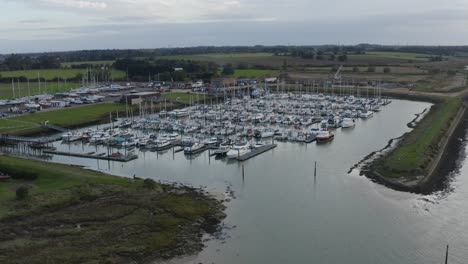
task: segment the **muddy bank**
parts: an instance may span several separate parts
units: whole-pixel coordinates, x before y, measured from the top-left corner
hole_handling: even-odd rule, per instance
[[[29,204],[41,199],[54,199],[54,195],[70,195],[70,199],[56,204],[52,203],[38,211],[0,219],[0,263],[150,263],[159,260],[197,253],[203,248],[202,236],[206,233],[213,233],[218,231],[225,216],[223,203],[198,189],[179,185],[155,184],[146,185],[139,181],[127,187],[108,184],[92,184],[36,196],[27,201],[17,202],[16,207],[29,208]]]

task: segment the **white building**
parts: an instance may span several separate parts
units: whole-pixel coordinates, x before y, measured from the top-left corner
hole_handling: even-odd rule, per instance
[[[466,67],[464,69],[468,71],[468,66],[464,66]]]

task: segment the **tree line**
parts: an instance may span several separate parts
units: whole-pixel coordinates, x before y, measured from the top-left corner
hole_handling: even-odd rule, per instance
[[[181,82],[190,79],[197,79],[208,80],[217,75],[219,66],[215,63],[211,62],[204,62],[188,60],[176,60],[154,59],[149,58],[144,60],[134,59],[119,59],[113,64],[113,68],[127,72],[128,79],[135,81],[148,81],[149,79],[155,81],[177,81]]]
[[[35,57],[31,56],[15,54],[6,57],[0,64],[0,71],[10,71],[21,70],[44,69],[51,69],[60,67],[60,60],[54,56],[44,55]]]

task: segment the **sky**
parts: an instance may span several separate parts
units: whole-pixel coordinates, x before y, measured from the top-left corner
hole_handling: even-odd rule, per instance
[[[397,45],[468,45],[468,0],[327,0],[113,0],[0,0],[0,54],[13,53],[59,51],[94,49],[127,49],[202,46],[267,45],[305,45],[338,44],[343,45],[365,43]]]

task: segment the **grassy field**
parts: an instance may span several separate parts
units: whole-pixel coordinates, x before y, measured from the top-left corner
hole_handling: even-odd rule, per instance
[[[40,88],[38,82],[30,82],[28,88],[28,83],[16,83],[16,81],[14,85],[15,89],[15,97],[17,98],[25,96],[41,94],[45,93],[52,94],[59,92],[69,91],[72,89],[79,88],[81,85],[78,83],[69,82],[65,83],[66,82],[60,82],[59,84],[52,82],[42,82]],[[12,83],[0,83],[0,99],[10,99],[14,98],[13,94]]]
[[[46,131],[38,124],[44,121],[48,121],[52,124],[64,127],[72,127],[92,123],[101,120],[108,120],[109,113],[113,112],[115,117],[115,112],[121,112],[125,111],[125,104],[105,103],[96,104],[70,108],[44,112],[39,112],[11,118],[0,119],[0,133],[6,133],[18,135],[26,135]]]
[[[67,62],[61,63],[61,66],[65,68],[68,68],[74,65],[80,65],[84,64],[95,65],[99,66],[102,65],[111,65],[116,61],[112,60],[104,60],[102,61],[89,61],[71,62]]]
[[[44,70],[37,70],[15,71],[6,71],[0,72],[0,76],[10,78],[14,78],[23,77],[31,79],[37,79],[39,73],[40,78],[44,78],[47,80],[51,80],[55,78],[69,79],[76,77],[76,75],[80,73],[86,76],[87,69],[46,69]],[[127,74],[123,71],[117,70],[113,70],[112,73],[114,79],[123,79]]]
[[[242,70],[236,69],[233,75],[233,76],[237,78],[252,78],[265,77],[274,75],[278,73],[278,71],[274,70],[268,70],[248,69],[240,69]]]
[[[212,96],[204,95],[198,95],[194,93],[188,93],[190,92],[185,93],[181,92],[175,92],[171,93],[168,93],[162,94],[163,97],[169,100],[174,101],[179,101],[185,103],[196,102],[205,100],[209,100],[211,97]]]
[[[323,66],[338,65],[342,64],[347,65],[377,65],[398,64],[402,65],[412,63],[410,62],[425,64],[428,62],[429,55],[412,53],[388,52],[368,52],[367,54],[361,55],[348,55],[348,62],[330,61],[327,59],[329,55],[325,55],[325,60],[305,59],[299,57],[285,56],[274,56],[274,54],[268,53],[247,53],[225,54],[210,54],[188,55],[166,56],[155,57],[159,59],[190,60],[201,61],[211,61],[222,65],[229,63],[236,65],[241,63],[251,65],[262,65],[279,68],[286,62],[289,70],[297,68],[316,66]]]
[[[434,105],[431,110],[424,119],[420,122],[416,128],[407,135],[396,149],[382,159],[378,164],[378,169],[383,175],[391,177],[414,176],[423,175],[425,170],[435,156],[438,150],[438,145],[458,111],[462,103],[460,98],[449,99],[445,102]]]
[[[378,57],[383,58],[400,59],[418,61],[428,61],[429,56],[431,55],[414,53],[393,52],[367,52],[366,54],[360,55],[350,55],[351,58],[360,57]]]
[[[274,55],[271,53],[215,53],[211,54],[207,54],[189,55],[183,55],[165,56],[156,57],[159,59],[164,59],[185,60],[209,61],[221,60],[232,59],[255,58],[266,57],[271,57]]]
[[[217,201],[190,188],[158,184],[153,181],[131,180],[71,166],[0,155],[0,170],[14,176],[13,180],[0,183],[0,250],[0,263],[38,263],[150,263],[162,257],[172,257],[185,253],[195,253],[202,249],[201,241],[203,229],[209,230],[216,229],[223,216],[223,206]],[[16,189],[25,185],[29,190],[29,195],[23,200],[16,199]],[[20,178],[32,176],[36,179],[25,180]],[[91,249],[83,250],[91,245]]]

